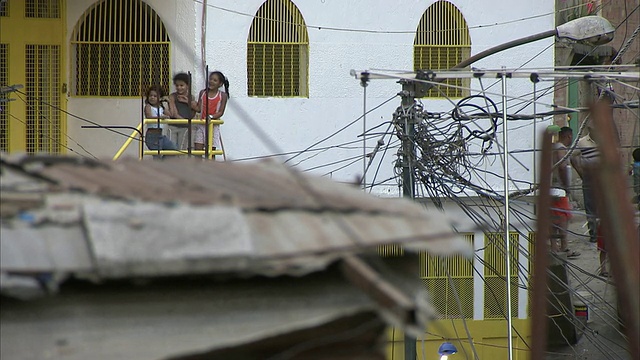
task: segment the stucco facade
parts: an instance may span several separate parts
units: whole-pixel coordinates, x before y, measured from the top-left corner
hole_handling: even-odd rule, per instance
[[[421,16],[433,1],[401,1],[392,6],[382,1],[295,1],[308,27],[309,40],[308,97],[289,98],[277,97],[248,97],[247,92],[247,37],[253,18],[246,14],[255,14],[264,1],[250,0],[241,2],[209,1],[203,26],[203,4],[192,0],[169,1],[149,0],[148,4],[158,13],[168,31],[171,42],[171,68],[172,72],[191,71],[194,76],[194,92],[204,87],[204,63],[212,70],[221,70],[230,80],[231,99],[224,117],[225,123],[222,127],[223,141],[228,160],[270,155],[276,150],[268,148],[237,109],[242,108],[279,147],[282,152],[300,151],[361,116],[363,111],[363,90],[358,81],[349,76],[349,70],[371,68],[409,70],[413,69],[413,45],[416,29]],[[472,43],[471,55],[504,42],[550,29],[554,26],[553,0],[546,0],[535,3],[502,1],[481,2],[465,0],[453,2],[462,13],[468,25]],[[112,98],[78,97],[71,95],[66,98],[68,112],[106,125],[137,125],[140,118],[140,98]],[[478,62],[473,66],[487,68],[548,67],[553,65],[552,38],[502,52]],[[82,122],[70,117],[68,121],[68,134],[82,144],[92,153],[101,157],[111,157],[125,140],[123,136],[101,130],[80,129]],[[367,89],[366,108],[371,109],[393,96],[401,89],[392,79],[371,81]],[[305,170],[363,153],[361,149],[336,149],[319,154],[300,165]],[[74,27],[82,15],[95,1],[89,0],[69,1],[67,12],[67,38],[70,42]],[[533,146],[532,127],[521,122],[509,133],[513,149],[527,149]],[[327,174],[340,181],[352,181],[362,173],[362,161],[332,173],[338,166],[316,168],[315,173]],[[398,98],[367,114],[367,128],[372,128],[390,119],[399,102]],[[357,140],[363,129],[362,122],[357,123],[317,147],[330,146]],[[512,177],[532,180],[531,154],[517,155],[524,164],[511,167]],[[511,80],[508,91],[511,97],[531,93],[531,83],[526,80]],[[451,111],[452,104],[444,99],[424,99],[423,103],[429,111]],[[392,176],[395,151],[390,151],[382,161],[380,179]],[[67,62],[69,83],[73,81],[71,62],[73,48],[69,46]],[[395,195],[397,187],[392,186],[376,191]],[[369,139],[366,145],[373,149],[377,136]],[[134,157],[137,150],[132,146],[126,154]],[[489,91],[499,93],[501,88],[498,84]],[[499,186],[499,179],[488,179],[490,183]],[[201,56],[203,45],[206,56],[203,63]],[[472,88],[480,89],[478,82],[472,82]],[[491,85],[494,81],[484,81],[484,87]]]

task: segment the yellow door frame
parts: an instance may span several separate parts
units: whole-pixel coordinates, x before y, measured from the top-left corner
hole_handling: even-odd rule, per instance
[[[59,18],[26,18],[25,9],[29,0],[8,2],[8,16],[0,17],[0,43],[8,44],[8,57],[7,61],[8,73],[8,85],[20,84],[25,86],[27,81],[26,66],[26,45],[52,45],[59,46],[59,55],[58,72],[60,79],[60,89],[53,89],[60,92],[59,108],[66,111],[66,96],[64,92],[67,80],[66,69],[67,58],[66,13],[66,0],[49,0],[53,1],[59,1]],[[10,95],[16,101],[11,101],[8,107],[8,148],[9,152],[19,152],[27,150],[27,130],[26,126],[27,114],[27,105],[21,98],[26,100],[25,95],[15,93]],[[66,142],[67,121],[65,112],[60,112],[60,134],[57,140],[60,144],[60,152],[64,153]],[[26,87],[19,90],[26,93]]]

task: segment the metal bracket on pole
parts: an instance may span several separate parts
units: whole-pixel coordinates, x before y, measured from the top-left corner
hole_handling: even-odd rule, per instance
[[[367,108],[366,104],[367,94],[366,90],[368,85],[369,79],[369,73],[364,71],[361,75],[360,80],[361,80],[360,84],[363,88],[363,117],[362,115],[363,123],[362,141],[363,151],[363,171],[361,181],[363,191],[366,191],[366,174],[368,166],[367,165],[367,156],[366,141],[367,131],[366,120]]]

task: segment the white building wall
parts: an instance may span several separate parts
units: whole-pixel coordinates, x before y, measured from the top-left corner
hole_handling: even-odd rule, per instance
[[[228,159],[240,159],[268,155],[278,151],[289,152],[302,150],[362,115],[363,107],[363,90],[358,81],[349,76],[349,70],[371,68],[412,70],[413,43],[415,31],[423,13],[433,1],[398,1],[392,3],[380,0],[294,0],[309,27],[309,98],[260,98],[247,96],[246,41],[252,18],[241,14],[255,14],[263,0],[230,1],[226,0],[209,0],[207,9],[206,44],[206,62],[211,70],[221,70],[229,79],[231,97],[222,128],[223,140]],[[533,4],[527,1],[493,0],[489,1],[455,0],[454,4],[461,10],[470,28],[473,54],[495,45],[550,29],[554,26],[554,0],[541,0]],[[191,0],[147,0],[149,4],[157,11],[169,31],[172,43],[172,68],[174,72],[190,70],[194,73],[194,92],[204,87],[200,56],[200,39],[202,3]],[[69,97],[68,111],[103,124],[138,124],[140,114],[139,99],[110,99]],[[473,66],[486,68],[515,67],[549,67],[553,65],[553,39],[547,39],[506,51],[478,62]],[[112,157],[125,138],[99,130],[79,130],[79,121],[69,118],[69,134],[95,154]],[[374,80],[367,87],[367,105],[370,109],[398,93],[401,87],[392,80]],[[362,154],[362,149],[331,149],[301,163],[301,167],[306,169]],[[520,122],[510,127],[521,129],[510,131],[511,149],[524,149],[533,147],[531,128]],[[390,119],[399,103],[399,97],[367,115],[368,129]],[[357,140],[364,127],[361,121],[317,147],[330,146]],[[531,154],[517,155],[523,166],[511,161],[511,177],[531,179]],[[77,0],[68,9],[69,37],[79,17],[93,1]],[[362,171],[362,161],[330,175],[341,181],[353,181]],[[242,108],[277,145],[278,149],[269,148],[263,139],[252,130],[252,125],[240,115],[238,108]],[[377,180],[393,177],[394,150],[386,153]],[[509,95],[517,96],[531,92],[531,83],[527,80],[512,80],[509,84]],[[425,107],[431,111],[449,111],[453,106],[446,100],[424,100]],[[332,31],[329,27],[386,31],[405,31],[409,33],[368,33],[356,31]],[[314,170],[316,174],[325,174],[347,163],[343,163]],[[491,178],[488,182],[501,189],[501,179]],[[499,160],[487,166],[498,172],[500,168]],[[379,190],[396,195],[397,186]],[[368,177],[370,182],[381,154],[379,154]],[[498,83],[490,89],[498,94],[501,87]],[[379,135],[367,142],[372,148]],[[296,159],[293,164],[308,157],[303,155]],[[484,86],[492,84],[493,80],[485,80]],[[479,89],[478,82],[473,82],[472,88]],[[552,96],[546,96],[546,102],[551,103]],[[548,111],[538,105],[538,111]],[[385,130],[385,125],[375,132]],[[543,15],[531,19],[532,15]],[[136,155],[132,149],[128,154]]]
[[[98,2],[93,0],[69,0],[67,8],[67,35],[69,41],[67,62],[68,66],[68,81],[70,92],[67,98],[67,109],[70,113],[97,123],[104,126],[115,125],[137,126],[141,119],[142,106],[140,98],[79,97],[71,95],[74,78],[74,56],[71,44],[74,28],[85,12],[94,4]],[[196,71],[195,66],[200,63],[200,27],[195,24],[195,14],[201,9],[195,1],[173,1],[156,0],[147,2],[156,12],[162,20],[169,34],[171,42],[171,72],[188,71]],[[68,115],[68,133],[71,138],[75,139],[91,153],[102,158],[111,158],[123,144],[131,130],[115,129],[119,134],[105,130],[93,129],[82,129],[81,125],[91,125],[87,122]],[[137,156],[137,147],[133,143],[124,156]],[[75,144],[69,144],[73,148]]]

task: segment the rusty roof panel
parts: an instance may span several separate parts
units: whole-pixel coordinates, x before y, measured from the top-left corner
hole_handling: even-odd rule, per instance
[[[185,202],[195,204],[210,204],[222,202],[247,209],[274,210],[285,208],[296,208],[314,210],[389,212],[410,214],[418,210],[418,205],[409,210],[406,203],[399,207],[387,200],[378,199],[357,191],[345,184],[338,184],[325,178],[313,178],[272,162],[266,162],[240,165],[231,163],[205,162],[196,160],[156,161],[139,161],[130,159],[116,163],[107,163],[100,167],[89,167],[82,164],[63,163],[44,167],[35,171],[39,175],[43,176],[68,189],[80,190],[99,195],[127,199],[136,199],[153,202]]]
[[[402,243],[405,247],[445,254],[458,252],[469,244],[458,238],[453,239],[449,220],[439,211],[428,211],[412,201],[376,198],[350,186],[293,172],[284,166],[270,162],[247,164],[219,163],[185,159],[170,161],[143,161],[131,160],[99,163],[50,158],[39,164],[37,156],[25,160],[2,160],[4,164],[51,182],[41,209],[43,221],[62,226],[82,228],[97,272],[105,276],[144,276],[210,272],[229,272],[272,275],[304,273],[320,269],[343,255],[370,250],[382,244]],[[76,193],[78,198],[68,197],[56,205],[49,199],[60,193]],[[67,217],[56,216],[60,206],[69,208]]]

